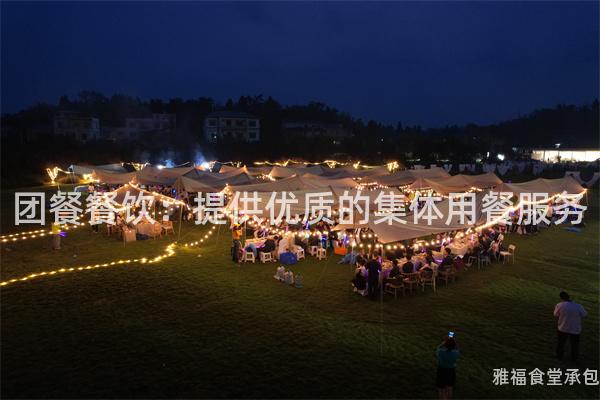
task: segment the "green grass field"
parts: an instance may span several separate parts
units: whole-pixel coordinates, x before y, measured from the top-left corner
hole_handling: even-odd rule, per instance
[[[304,288],[298,289],[276,282],[273,277],[277,264],[233,264],[229,259],[230,233],[223,227],[199,248],[177,250],[177,255],[155,264],[130,264],[50,276],[5,287],[1,290],[2,332],[2,398],[150,397],[339,398],[435,398],[435,348],[448,330],[454,330],[461,349],[455,398],[599,398],[599,387],[493,386],[493,368],[580,368],[599,368],[599,230],[597,210],[591,210],[583,233],[571,233],[558,226],[528,237],[509,235],[504,242],[517,245],[517,263],[467,271],[454,283],[433,293],[431,289],[396,300],[387,295],[382,302],[372,302],[351,292],[349,265],[338,265],[339,256],[330,256],[326,261],[304,260],[291,269],[304,275]],[[51,251],[49,237],[1,247],[1,280],[46,270],[158,255],[175,237],[125,244],[85,228],[68,234],[60,251]],[[562,289],[587,308],[579,362],[557,361],[553,356],[556,326],[552,311]],[[181,242],[199,240],[208,228],[185,224],[181,231]]]

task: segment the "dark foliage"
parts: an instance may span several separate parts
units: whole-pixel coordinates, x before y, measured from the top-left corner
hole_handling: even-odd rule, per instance
[[[120,94],[109,97],[95,91],[82,91],[75,100],[62,95],[57,105],[38,104],[15,114],[2,116],[2,170],[3,186],[39,181],[42,168],[52,165],[66,166],[71,163],[106,163],[132,160],[158,162],[170,157],[176,164],[197,159],[199,154],[209,159],[252,161],[260,159],[301,158],[316,162],[325,158],[348,159],[359,159],[366,163],[379,163],[391,159],[427,164],[447,160],[455,162],[468,161],[501,153],[513,158],[519,157],[514,148],[549,146],[559,143],[564,147],[598,147],[598,100],[586,106],[559,105],[551,109],[542,109],[509,121],[488,125],[449,126],[432,129],[423,129],[418,126],[403,126],[399,121],[395,126],[355,118],[323,103],[311,102],[306,105],[283,106],[270,96],[241,96],[237,101],[230,99],[223,105],[217,105],[213,99],[205,97],[184,100],[180,98],[143,100]],[[100,141],[84,144],[53,136],[53,117],[60,110],[76,111],[83,115],[100,118],[101,126],[123,126],[127,117],[146,117],[154,113],[176,114],[177,128],[169,134],[147,135],[135,142],[120,142]],[[225,142],[210,144],[205,142],[203,136],[203,122],[206,114],[219,109],[249,112],[261,119],[261,141],[256,144]],[[339,124],[352,133],[351,138],[335,142],[326,137],[309,139],[284,137],[281,127],[284,120],[305,120]]]

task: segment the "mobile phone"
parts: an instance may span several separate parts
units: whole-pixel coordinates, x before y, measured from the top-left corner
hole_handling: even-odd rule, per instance
[[[448,333],[448,337],[451,338],[453,338],[455,333],[453,331],[449,331]]]

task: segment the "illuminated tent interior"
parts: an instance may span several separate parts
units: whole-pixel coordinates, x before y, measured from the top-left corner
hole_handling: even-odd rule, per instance
[[[292,214],[304,214],[306,205],[305,194],[331,192],[326,198],[334,201],[332,209],[338,208],[340,196],[347,194],[355,196],[364,184],[374,183],[379,187],[374,190],[361,190],[360,194],[368,199],[370,218],[367,224],[339,225],[336,229],[363,227],[373,229],[381,243],[387,243],[468,228],[469,223],[457,221],[458,216],[452,217],[447,225],[445,220],[435,219],[430,226],[422,221],[415,225],[413,217],[407,206],[406,216],[402,218],[406,223],[374,223],[382,217],[374,214],[377,207],[375,200],[381,192],[401,194],[397,187],[409,185],[408,190],[430,189],[442,195],[494,188],[494,192],[512,192],[517,198],[520,193],[547,193],[551,196],[565,191],[570,194],[582,193],[585,189],[571,176],[557,179],[537,179],[522,183],[504,183],[492,172],[476,175],[462,174],[451,176],[442,168],[436,168],[403,170],[391,173],[386,165],[370,168],[346,166],[335,168],[297,164],[292,166],[235,167],[223,165],[218,174],[193,167],[161,168],[146,165],[140,171],[126,172],[123,167],[118,165],[91,167],[72,166],[73,170],[83,174],[90,170],[94,179],[113,185],[125,185],[115,191],[117,202],[122,202],[127,191],[134,196],[142,193],[175,203],[180,203],[172,198],[140,189],[137,185],[172,185],[179,191],[184,190],[189,193],[200,192],[219,192],[227,188],[229,193],[238,192],[261,192],[261,208],[265,208],[272,192],[289,192],[293,192],[297,201],[291,207]],[[481,198],[487,192],[477,191],[476,224],[482,223]],[[443,215],[448,216],[449,198],[435,204]],[[357,208],[354,204],[355,221],[360,220]],[[229,198],[228,210],[233,204]]]

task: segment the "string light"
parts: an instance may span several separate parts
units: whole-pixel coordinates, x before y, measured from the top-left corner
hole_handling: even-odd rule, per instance
[[[58,176],[59,168],[55,166],[56,167],[50,168],[46,168],[46,171],[51,180],[51,183],[54,184],[55,182],[56,177]]]
[[[362,165],[360,161],[354,162],[341,162],[334,160],[327,159],[319,162],[309,162],[302,160],[287,159],[287,160],[279,162],[262,161],[258,161],[254,162],[254,165],[263,166],[275,166],[286,167],[290,164],[315,165],[320,165],[325,164],[330,168],[334,168],[338,166],[347,166],[351,165],[355,169],[363,168],[368,169],[379,167],[381,165]],[[386,166],[391,173],[394,170],[399,168],[400,164],[396,161],[392,161],[388,163],[387,162]]]
[[[386,166],[389,172],[392,172],[399,168],[399,164],[397,161],[387,162]]]
[[[177,242],[173,242],[166,247],[163,253],[151,258],[145,257],[125,260],[121,259],[103,263],[76,267],[65,267],[53,270],[37,272],[24,276],[0,282],[0,286],[4,287],[15,283],[29,281],[34,279],[67,273],[104,268],[135,263],[146,264],[152,264],[160,262],[166,258],[176,256],[176,250]],[[197,246],[212,235],[216,227],[214,225],[204,236],[200,241],[190,242],[183,245],[185,247],[190,247]]]
[[[2,236],[0,238],[0,244],[15,242],[17,242],[30,239],[41,238],[46,236],[52,234],[52,230],[41,229],[41,230],[25,232],[18,233]],[[81,222],[80,225],[70,225],[63,228],[66,232],[70,230],[75,229],[86,224],[85,222]]]

